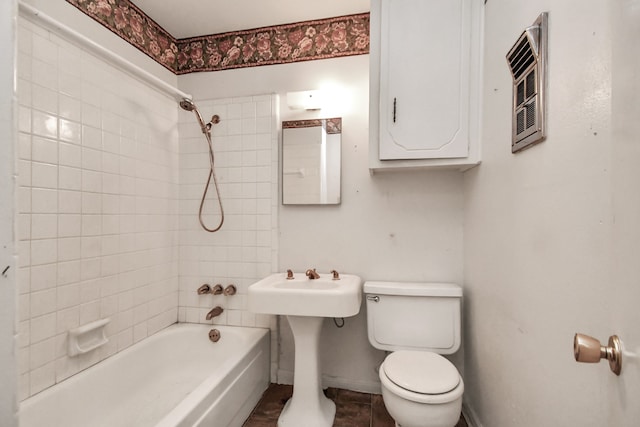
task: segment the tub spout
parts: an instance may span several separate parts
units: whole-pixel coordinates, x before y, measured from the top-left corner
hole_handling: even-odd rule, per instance
[[[319,279],[320,277],[321,276],[317,273],[315,268],[313,269],[308,269],[305,274],[308,278],[312,280],[315,279]]]
[[[215,317],[219,316],[224,311],[222,307],[218,306],[217,306],[208,312],[206,316],[206,320],[211,320]]]

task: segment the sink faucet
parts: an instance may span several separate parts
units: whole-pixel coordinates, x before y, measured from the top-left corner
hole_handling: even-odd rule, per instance
[[[305,274],[308,278],[312,280],[315,279],[319,279],[320,277],[321,276],[317,273],[315,268],[313,269],[308,269],[305,273]]]

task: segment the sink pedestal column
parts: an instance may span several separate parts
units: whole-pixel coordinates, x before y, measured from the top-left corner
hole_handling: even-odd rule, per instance
[[[332,427],[336,409],[334,402],[325,396],[322,389],[319,359],[319,339],[324,319],[323,317],[287,316],[294,337],[295,349],[294,382],[292,398],[287,402],[278,419],[278,427]]]

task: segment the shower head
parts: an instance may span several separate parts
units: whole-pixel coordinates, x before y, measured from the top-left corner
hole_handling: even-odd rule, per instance
[[[205,125],[204,121],[197,107],[193,101],[184,97],[179,103],[181,108],[186,111],[193,111],[201,127],[202,132],[207,135],[209,131],[207,125]]]
[[[191,99],[183,98],[179,103],[180,106],[183,110],[190,111],[196,110],[197,108]]]

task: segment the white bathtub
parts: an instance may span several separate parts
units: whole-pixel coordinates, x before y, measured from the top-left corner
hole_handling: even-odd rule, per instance
[[[269,331],[265,329],[215,326],[222,334],[217,344],[208,340],[209,325],[176,324],[72,377],[22,402],[20,406],[20,427],[165,427],[186,426],[232,427],[241,426],[269,384]]]

